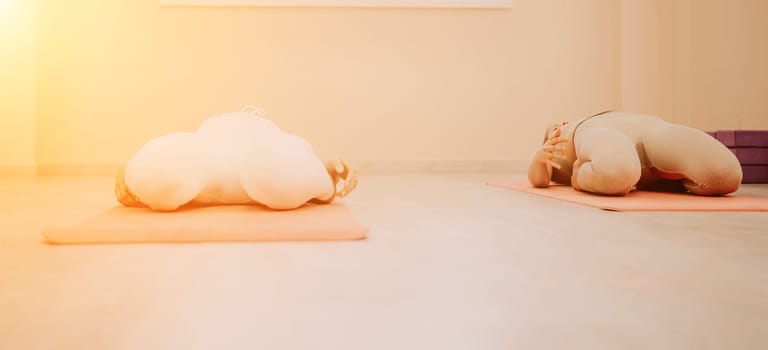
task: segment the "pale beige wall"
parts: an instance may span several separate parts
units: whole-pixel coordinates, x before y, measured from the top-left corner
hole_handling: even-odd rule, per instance
[[[696,125],[709,129],[721,128],[740,129],[768,129],[768,1],[760,0],[695,0],[692,7],[691,30],[692,49],[691,70],[691,95],[692,101],[691,118]]]
[[[208,115],[238,109],[248,103],[267,108],[270,117],[285,129],[308,138],[323,157],[338,155],[360,161],[393,161],[454,160],[471,161],[528,159],[548,122],[584,115],[619,106],[618,25],[618,0],[518,0],[510,10],[304,9],[222,8],[160,8],[156,0],[70,1],[42,0],[41,25],[39,108],[37,155],[41,164],[116,163],[126,159],[149,138],[173,130],[191,130]]]
[[[668,56],[664,46],[668,28],[661,17],[664,1],[654,0],[622,0],[620,8],[621,58],[621,105],[623,109],[634,112],[661,115],[670,118],[670,93],[674,90],[670,88],[668,70],[670,66],[666,60]]]
[[[35,1],[25,0],[1,0],[0,5],[0,168],[7,169],[0,172],[6,172],[8,168],[32,168],[35,163],[35,98],[36,64],[36,33],[37,27],[36,18]]]
[[[768,2],[761,0],[621,0],[622,105],[625,109],[661,115],[669,120],[707,130],[724,129],[768,129],[768,35]]]
[[[668,0],[518,1],[511,10],[297,9],[227,8],[160,8],[155,0],[98,2],[41,0],[39,18],[35,19],[35,1],[4,0],[0,33],[0,148],[0,165],[34,165],[36,148],[40,164],[111,164],[123,161],[150,137],[169,131],[193,129],[204,117],[254,103],[268,109],[271,117],[284,128],[308,138],[325,158],[336,155],[363,161],[520,160],[529,158],[546,123],[617,107],[662,115],[667,119],[705,129],[768,128],[768,20],[768,2],[757,0]],[[41,38],[38,51],[34,32]]]

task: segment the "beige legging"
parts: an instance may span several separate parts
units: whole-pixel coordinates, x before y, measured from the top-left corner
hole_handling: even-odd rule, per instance
[[[657,117],[619,112],[610,112],[587,120],[579,125],[574,134],[574,145],[579,163],[575,169],[572,184],[585,191],[609,195],[622,195],[627,193],[649,176],[659,181],[680,181],[686,190],[696,195],[723,195],[736,191],[741,183],[742,175],[741,166],[733,153],[714,138],[700,130],[667,122]]]

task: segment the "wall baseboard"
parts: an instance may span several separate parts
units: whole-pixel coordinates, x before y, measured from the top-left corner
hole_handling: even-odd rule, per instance
[[[528,164],[528,160],[508,160],[506,161],[414,161],[410,162],[392,161],[351,161],[350,164],[356,168],[361,175],[391,175],[416,173],[429,174],[454,174],[477,173],[515,173],[527,170]]]
[[[119,169],[120,165],[118,164],[39,164],[37,167],[37,175],[40,176],[115,176]]]
[[[486,161],[348,161],[361,175],[387,175],[410,174],[457,174],[480,173],[518,173],[527,171],[528,160],[488,160]],[[35,166],[0,166],[0,176],[115,176],[121,164],[95,164],[42,164]]]
[[[32,165],[0,165],[0,177],[30,177],[36,175],[36,166]]]

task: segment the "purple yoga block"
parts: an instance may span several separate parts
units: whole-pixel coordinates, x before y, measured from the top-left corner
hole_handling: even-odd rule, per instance
[[[718,130],[714,136],[725,145],[729,147],[768,147],[768,130]]]
[[[768,147],[757,147],[753,148],[743,147],[730,147],[729,149],[734,153],[739,161],[741,165],[768,165]]]
[[[742,183],[768,183],[768,165],[742,165],[743,176]]]

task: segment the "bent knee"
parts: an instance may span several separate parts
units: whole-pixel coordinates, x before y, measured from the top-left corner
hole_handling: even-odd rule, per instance
[[[699,195],[709,195],[714,196],[719,195],[723,195],[735,192],[739,189],[743,175],[740,165],[734,167],[724,167],[712,169],[704,175],[696,179],[688,179],[684,181],[684,185],[691,193]]]
[[[633,189],[639,180],[641,175],[641,170],[639,164],[637,166],[615,167],[608,168],[606,167],[596,167],[588,162],[582,165],[577,175],[577,179],[579,187],[587,191],[599,194],[610,195],[625,195]]]

